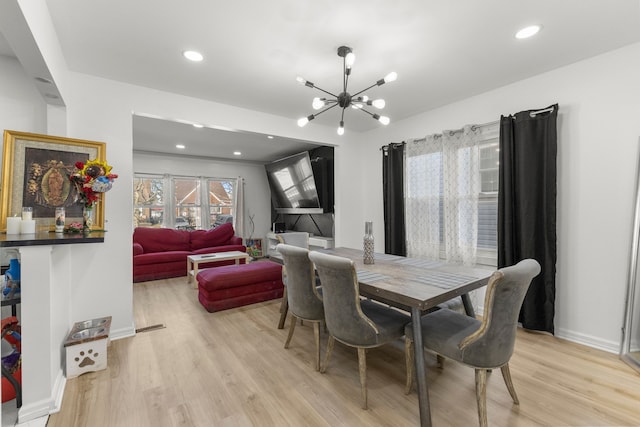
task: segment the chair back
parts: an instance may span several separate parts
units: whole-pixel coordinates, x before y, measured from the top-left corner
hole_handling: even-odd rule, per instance
[[[359,286],[353,261],[345,258],[312,251],[309,255],[317,270],[322,284],[326,326],[330,334],[339,341],[352,345],[361,346],[368,346],[377,343],[378,329],[373,321],[364,314],[360,305]]]
[[[287,298],[289,309],[294,315],[300,318],[310,320],[320,320],[324,318],[324,311],[322,297],[317,293],[316,284],[315,272],[313,264],[309,259],[309,250],[295,246],[284,244],[279,244],[276,248],[282,256],[284,264],[283,272],[286,276]]]
[[[523,300],[533,278],[538,275],[541,269],[539,263],[532,259],[525,259],[515,265],[497,270],[491,277],[486,291],[485,298],[483,319],[479,329],[461,341],[460,346],[465,362],[480,367],[494,368],[502,366],[508,362],[513,352],[519,314]]]

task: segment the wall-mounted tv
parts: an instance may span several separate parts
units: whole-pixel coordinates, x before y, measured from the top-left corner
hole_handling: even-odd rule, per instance
[[[265,165],[267,175],[271,191],[272,205],[277,213],[290,214],[320,214],[324,212],[317,194],[316,185],[310,159],[308,152],[302,152]]]

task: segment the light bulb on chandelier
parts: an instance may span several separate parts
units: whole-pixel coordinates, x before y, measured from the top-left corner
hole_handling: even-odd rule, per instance
[[[388,125],[390,121],[389,117],[371,113],[364,108],[365,105],[372,106],[378,109],[384,109],[386,102],[382,99],[378,99],[372,100],[366,95],[359,96],[371,88],[397,80],[397,72],[388,73],[384,78],[377,81],[372,85],[352,95],[347,91],[348,81],[355,58],[351,48],[346,46],[340,46],[337,51],[338,56],[343,57],[343,82],[342,91],[337,95],[318,87],[313,83],[301,77],[297,77],[297,81],[302,85],[319,90],[330,96],[321,98],[317,97],[312,100],[312,108],[315,110],[322,110],[317,113],[298,119],[298,126],[302,127],[319,115],[337,106],[341,107],[342,111],[339,126],[337,131],[338,135],[344,135],[344,114],[347,107],[362,111],[370,116],[384,125]]]

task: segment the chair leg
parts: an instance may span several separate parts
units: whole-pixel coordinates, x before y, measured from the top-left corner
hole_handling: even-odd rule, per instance
[[[328,341],[327,348],[324,361],[323,366],[321,366],[320,372],[322,373],[326,372],[331,354],[332,353],[335,341],[334,337],[330,335]]]
[[[320,322],[313,322],[315,344],[316,348],[315,355],[315,367],[316,371],[320,371]]]
[[[512,398],[514,403],[517,405],[519,404],[519,401],[512,381],[508,363],[501,367],[501,369],[502,375],[508,390]]]
[[[278,329],[283,329],[286,317],[288,310],[288,308],[287,289],[285,285],[281,302],[280,313],[281,313],[278,325]]]
[[[405,336],[405,353],[406,373],[406,377],[405,394],[410,394],[413,383],[414,369],[413,344],[413,340]]]
[[[437,365],[439,369],[443,369],[444,365],[444,357],[439,354],[436,354],[437,364]]]
[[[364,348],[358,347],[358,359],[359,371],[361,387],[361,392],[363,400],[363,409],[368,409],[367,394],[367,379],[366,356],[366,349]]]
[[[292,314],[291,317],[290,322],[290,326],[288,336],[284,346],[285,349],[288,349],[291,340],[296,326],[297,321],[297,317]]]
[[[488,425],[487,419],[486,398],[486,377],[487,371],[484,369],[475,369],[476,396],[478,412],[479,421],[480,427],[487,427]]]

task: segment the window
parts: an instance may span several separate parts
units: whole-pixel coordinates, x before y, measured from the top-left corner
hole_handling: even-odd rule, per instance
[[[233,203],[235,195],[235,181],[215,179],[208,179],[208,195],[209,201],[210,223],[215,225],[218,215],[232,215],[233,207]]]
[[[204,177],[189,177],[165,175],[135,174],[134,183],[134,227],[160,227],[190,230],[199,229],[207,229],[213,227],[218,219],[218,215],[233,216],[235,203],[235,190],[237,183],[237,179],[228,179]]]
[[[202,228],[202,215],[200,178],[173,178],[173,187],[174,201],[173,205],[175,210],[175,224],[172,228],[193,230]]]
[[[497,224],[498,190],[499,154],[499,145],[497,137],[485,143],[480,146],[480,160],[481,192],[479,197],[478,216],[478,239],[477,246],[479,250],[487,250],[492,253],[494,260],[496,256],[497,244]],[[481,251],[480,255],[491,256],[491,253],[483,253]]]
[[[498,130],[497,123],[484,127],[471,127],[458,131],[435,135],[408,143],[406,153],[406,206],[407,248],[409,256],[439,257],[456,262],[474,262],[495,266],[497,259],[497,222],[499,155]]]
[[[165,217],[165,211],[164,180],[162,176],[154,175],[137,175],[134,177],[133,196],[134,213],[133,218],[135,227],[142,227],[163,226],[163,222]]]

